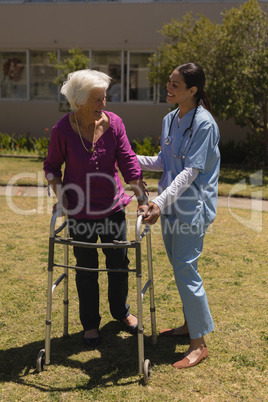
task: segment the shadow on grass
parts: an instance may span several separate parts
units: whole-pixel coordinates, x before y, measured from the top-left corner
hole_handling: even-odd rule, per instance
[[[113,321],[101,328],[101,344],[97,347],[100,357],[92,357],[93,350],[85,346],[82,341],[83,332],[78,332],[67,337],[55,338],[51,339],[51,348],[50,365],[60,366],[75,370],[73,376],[77,375],[77,369],[89,377],[83,379],[83,384],[77,384],[74,379],[74,385],[60,387],[57,385],[53,386],[54,379],[48,387],[46,381],[42,384],[42,378],[37,380],[30,376],[36,376],[37,372],[35,368],[37,355],[40,349],[44,349],[44,341],[33,342],[20,347],[0,351],[0,373],[1,381],[6,382],[11,382],[37,388],[41,391],[46,392],[56,391],[65,392],[75,390],[89,390],[102,387],[123,386],[138,382],[143,383],[142,379],[137,378],[138,372],[138,347],[137,336],[128,335],[124,337],[120,336],[120,332],[124,329],[123,324]],[[170,365],[180,358],[181,353],[175,353],[176,345],[188,345],[190,340],[186,337],[180,338],[166,338],[158,336],[157,345],[152,345],[152,341],[151,336],[144,335],[144,349],[145,347],[144,359],[149,359],[152,366],[152,377],[154,372],[154,367],[161,365]],[[85,361],[79,360],[79,354],[86,351],[89,353],[89,359]],[[55,371],[52,372],[51,379],[55,375]],[[59,380],[57,376],[57,384]]]

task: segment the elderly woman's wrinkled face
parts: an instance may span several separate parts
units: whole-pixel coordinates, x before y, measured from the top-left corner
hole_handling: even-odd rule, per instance
[[[81,106],[81,109],[85,112],[91,117],[95,120],[99,120],[102,116],[102,111],[103,109],[106,105],[106,91],[103,89],[98,89],[98,88],[92,90],[88,100],[86,103]]]

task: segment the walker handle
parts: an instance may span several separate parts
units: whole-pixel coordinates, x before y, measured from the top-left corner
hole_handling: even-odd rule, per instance
[[[60,208],[56,210],[51,219],[50,228],[50,236],[53,237],[55,236],[63,230],[67,224],[67,220],[64,221],[61,226],[59,226],[55,231],[55,227],[57,218],[62,217],[63,215],[63,210]]]
[[[138,215],[136,223],[135,232],[136,237],[136,241],[138,241],[139,242],[146,234],[150,229],[150,226],[148,225],[146,225],[142,233],[141,232],[141,225],[143,217],[142,215]]]

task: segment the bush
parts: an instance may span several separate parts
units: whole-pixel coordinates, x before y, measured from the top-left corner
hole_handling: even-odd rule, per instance
[[[10,135],[6,133],[0,133],[0,147],[2,151],[5,150],[15,150],[16,148],[16,141],[14,138],[14,134],[12,135]]]
[[[247,140],[242,142],[237,143],[232,140],[226,143],[221,143],[221,141],[219,145],[221,156],[221,163],[224,165],[236,165],[245,166],[251,168],[259,168],[265,167],[265,158],[264,149],[261,142],[251,135],[248,135]],[[151,137],[145,137],[142,141],[138,141],[134,140],[132,144],[132,148],[136,154],[150,156],[157,155],[160,150],[159,140]]]
[[[34,155],[44,158],[46,156],[49,143],[49,139],[46,135],[40,138],[31,137],[29,133],[27,134],[21,135],[16,138],[14,134],[10,135],[6,133],[0,133],[0,149],[2,155],[9,154],[23,155],[27,154]]]
[[[160,150],[159,140],[151,137],[146,137],[141,141],[143,142],[139,142],[135,140],[133,142],[132,147],[135,153],[139,155],[153,156],[158,154]]]
[[[265,149],[262,144],[262,142],[257,140],[253,135],[248,135],[246,141],[236,143],[232,140],[226,143],[220,143],[219,147],[221,154],[221,163],[231,165],[240,165],[255,169],[260,168],[267,166],[267,161],[265,161]]]
[[[25,149],[29,152],[35,151],[34,150],[34,139],[31,139],[30,135],[28,134],[26,135],[21,135],[16,139],[17,147],[18,148],[21,150],[21,149]]]
[[[38,156],[46,158],[49,142],[49,138],[45,137],[40,137],[42,138],[35,139],[35,142],[34,147],[35,151],[38,155]]]
[[[247,140],[242,142],[235,142],[232,140],[226,143],[221,143],[221,141],[219,145],[221,156],[221,163],[224,165],[237,165],[244,166],[252,168],[256,168],[265,167],[265,162],[264,149],[261,142],[256,140],[256,138],[251,135],[248,135]],[[139,155],[153,156],[158,154],[160,150],[159,140],[155,138],[150,137],[146,137],[141,141],[134,140],[131,145],[135,153]]]

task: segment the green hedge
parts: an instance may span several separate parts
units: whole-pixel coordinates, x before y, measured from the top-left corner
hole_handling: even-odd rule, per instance
[[[236,142],[232,140],[226,143],[220,142],[219,146],[221,155],[221,163],[224,165],[236,165],[248,167],[253,168],[260,168],[267,167],[267,162],[265,156],[264,148],[261,142],[256,140],[253,136],[248,136],[246,141]],[[157,155],[160,149],[160,140],[155,138],[147,137],[140,141],[136,141],[135,139],[131,145],[134,151],[139,155]]]
[[[49,137],[45,136],[39,138],[31,137],[30,134],[26,134],[15,137],[15,134],[10,135],[7,133],[0,133],[0,151],[2,155],[9,154],[20,154],[24,155],[27,154],[31,155],[35,155],[39,157],[44,157],[46,156],[49,143]]]
[[[252,168],[267,167],[267,162],[265,159],[264,148],[261,143],[251,136],[248,136],[246,141],[242,142],[238,142],[230,141],[226,143],[220,143],[221,163],[225,165],[238,165]],[[6,133],[0,133],[0,151],[2,155],[11,154],[24,154],[35,155],[43,158],[46,156],[49,143],[49,139],[48,135],[39,138],[31,137],[30,134],[21,135],[16,138],[14,134],[10,135]],[[146,137],[140,141],[134,140],[131,145],[136,154],[141,155],[157,155],[160,150],[160,142],[159,138]]]

